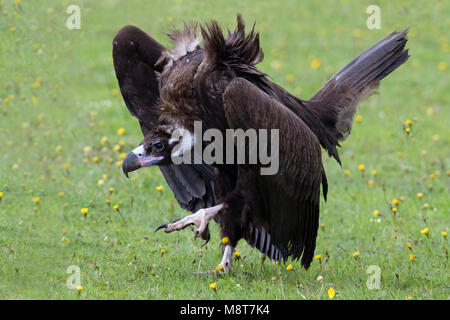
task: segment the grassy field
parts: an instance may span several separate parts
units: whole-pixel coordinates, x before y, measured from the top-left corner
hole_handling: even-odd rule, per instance
[[[449,179],[450,173],[449,51],[450,5],[447,1],[315,1],[300,3],[296,1],[190,1],[184,0],[122,1],[24,1],[1,0],[0,8],[0,299],[330,299],[329,289],[333,287],[336,299],[450,299],[447,234],[450,223]],[[301,269],[298,262],[276,265],[268,261],[261,263],[260,254],[242,241],[236,249],[241,253],[231,274],[193,274],[215,268],[221,258],[217,225],[212,225],[212,239],[204,249],[200,248],[201,240],[195,241],[193,229],[171,234],[152,233],[156,226],[187,214],[180,209],[158,169],[150,168],[134,173],[128,181],[120,169],[121,154],[126,154],[141,141],[141,133],[136,120],[129,115],[119,91],[112,64],[111,43],[116,32],[127,23],[137,25],[166,45],[171,45],[164,33],[186,20],[208,21],[215,18],[224,26],[233,28],[237,12],[242,13],[249,26],[255,22],[266,57],[259,68],[271,75],[273,80],[302,98],[311,97],[331,75],[365,49],[392,31],[409,27],[410,60],[383,81],[378,94],[363,102],[351,135],[341,149],[342,168],[324,154],[330,189],[327,203],[322,203],[316,256],[309,270]],[[81,7],[81,30],[68,30],[66,9],[72,3]],[[368,30],[366,7],[376,3],[381,9],[381,29]],[[79,266],[82,292],[67,287],[68,267]],[[380,270],[380,288],[369,289],[366,283],[372,275],[370,265]],[[86,215],[81,213],[82,208],[89,209]],[[216,291],[209,287],[216,282]]]

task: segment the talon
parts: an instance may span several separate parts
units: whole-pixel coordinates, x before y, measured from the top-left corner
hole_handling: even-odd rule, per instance
[[[166,224],[162,224],[164,225],[161,225],[157,228],[156,229],[154,232],[156,232],[161,229],[164,228],[164,229],[167,228],[168,225]]]
[[[210,235],[208,235],[208,237],[205,242],[201,245],[201,247],[205,246],[209,241],[210,239]]]
[[[172,221],[171,224],[172,224],[181,220],[182,219],[176,219]]]
[[[196,240],[199,235],[199,232],[197,231],[195,231],[194,239]]]

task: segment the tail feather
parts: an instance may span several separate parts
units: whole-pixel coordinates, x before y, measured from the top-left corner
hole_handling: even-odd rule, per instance
[[[373,90],[377,87],[380,81],[405,62],[409,57],[408,50],[404,49],[407,41],[407,29],[401,32],[393,32],[354,59],[334,75],[323,87],[317,94],[307,101],[307,105],[318,115],[321,120],[333,133],[336,139],[342,140],[346,138],[351,130],[353,122],[353,118],[359,102]]]

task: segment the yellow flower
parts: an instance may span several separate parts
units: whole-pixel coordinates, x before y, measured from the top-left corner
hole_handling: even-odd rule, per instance
[[[100,141],[101,144],[106,144],[108,142],[108,138],[105,136],[103,136]]]
[[[239,259],[240,257],[240,252],[239,251],[235,251],[234,254],[236,257],[237,258]]]
[[[412,120],[406,120],[405,123],[407,126],[411,126],[412,124]]]
[[[120,156],[121,160],[125,159],[126,155],[125,153],[121,153]]]
[[[435,134],[436,135],[433,135],[432,139],[434,142],[438,142],[440,138],[439,135]]]
[[[406,129],[405,127],[405,131],[408,135],[409,134],[411,130],[408,126]]]
[[[412,296],[408,296],[407,300],[408,299],[409,300],[413,300],[413,297]]]
[[[294,81],[294,75],[292,74],[287,74],[285,78],[288,83],[289,81],[289,83]]]
[[[32,200],[34,203],[39,204],[40,202],[40,198],[38,197],[33,197]]]
[[[83,150],[86,157],[87,156],[88,156],[92,150],[92,147],[88,146],[86,146],[86,148],[85,146]]]
[[[97,184],[98,184],[99,187],[103,187],[104,185],[104,181],[103,180],[99,180]]]
[[[415,259],[415,255],[414,254],[410,254],[409,257],[410,260],[414,260]]]
[[[0,192],[0,198],[1,200],[3,196],[3,192]]]
[[[116,144],[115,146],[114,144],[113,150],[117,152],[120,151],[121,147],[120,145]]]
[[[373,187],[375,184],[376,183],[372,180],[371,179],[368,183],[370,187]]]
[[[163,190],[163,186],[160,185],[156,187],[156,190],[160,192],[161,191]]]
[[[106,199],[105,202],[108,206],[110,205],[111,201],[108,199]]]
[[[76,287],[76,289],[79,295],[82,291],[83,289],[84,288],[80,285]]]
[[[374,210],[373,212],[373,216],[377,217],[377,216],[381,215],[380,214],[379,210]]]
[[[433,173],[430,174],[430,179],[435,179],[436,175]]]
[[[322,256],[323,255],[319,254],[315,256],[315,259],[319,261],[321,261],[322,257]]]
[[[358,170],[362,172],[365,170],[365,165],[364,164],[360,164],[358,167]]]
[[[428,236],[429,232],[429,228],[427,227],[423,229],[420,231],[421,234],[426,235]]]
[[[17,29],[13,26],[11,26],[9,30],[12,32],[15,32],[16,30]]]
[[[441,71],[445,71],[447,69],[447,65],[446,63],[441,61],[438,65],[438,69]]]
[[[357,251],[353,253],[353,257],[358,258],[360,256],[360,252],[358,251]]]
[[[347,177],[348,176],[350,175],[350,171],[348,169],[344,171],[344,173]]]
[[[111,93],[113,96],[117,96],[119,94],[119,90],[117,89],[113,89],[111,92]]]
[[[399,200],[395,198],[392,200],[392,202],[394,205],[398,205],[399,204]]]
[[[412,247],[411,243],[408,243],[407,246],[410,250]]]
[[[293,269],[292,265],[290,264],[289,264],[286,269],[288,271],[292,271]]]
[[[113,209],[117,211],[119,210],[119,204],[118,206],[117,204],[113,206]]]
[[[441,235],[445,240],[447,237],[447,232],[443,231],[442,233],[441,231]]]
[[[62,150],[62,146],[58,145],[57,147],[56,145],[55,151],[56,153],[60,153]]]
[[[70,241],[70,239],[64,236],[61,238],[61,242],[64,244],[68,244]]]
[[[330,299],[333,299],[335,296],[335,291],[331,286],[328,291],[328,295]]]
[[[60,192],[59,191],[58,196],[62,198],[63,196],[64,198],[64,192]]]
[[[318,69],[320,67],[321,63],[319,59],[314,59],[312,60],[310,65],[312,69]]]
[[[109,190],[110,193],[114,193],[115,189],[112,187],[110,187]]]
[[[223,266],[222,265],[218,265],[220,266],[216,267],[215,271],[218,272],[223,271]]]
[[[217,286],[215,282],[213,284],[212,282],[209,286],[211,289],[216,290]]]
[[[98,163],[99,162],[99,158],[96,156],[95,155],[92,159],[92,160],[94,163]]]
[[[395,207],[393,209],[392,207],[392,212],[395,213],[396,213],[398,209]]]
[[[162,250],[161,248],[160,253],[162,257],[165,253],[165,250],[163,249]]]
[[[88,213],[88,208],[82,208],[81,211],[82,214],[85,215]]]
[[[116,164],[116,166],[121,167],[123,163],[122,159],[121,161],[117,161]]]
[[[356,122],[361,123],[363,121],[363,117],[360,115],[359,114],[356,118]]]
[[[229,238],[227,237],[223,237],[221,241],[224,245],[225,244],[229,243]]]
[[[371,172],[372,176],[376,176],[377,174],[377,170],[372,170]]]
[[[124,135],[125,133],[125,129],[124,128],[120,128],[117,130],[117,134],[120,135]]]

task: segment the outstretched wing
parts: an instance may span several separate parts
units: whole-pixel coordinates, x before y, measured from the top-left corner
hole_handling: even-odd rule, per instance
[[[394,32],[384,38],[355,58],[340,70],[309,100],[304,102],[307,106],[317,114],[321,120],[333,134],[336,139],[343,140],[349,135],[352,127],[353,117],[360,101],[378,86],[380,81],[404,63],[409,57],[408,50],[404,50],[407,40],[407,30],[400,32]]]
[[[313,257],[315,246],[319,218],[320,184],[324,183],[324,194],[326,184],[324,171],[321,159],[321,147],[318,139],[308,126],[290,110],[245,79],[236,78],[228,86],[223,97],[225,114],[230,128],[247,130],[254,129],[279,129],[279,171],[276,175],[259,176],[259,188],[264,204],[263,212],[252,212],[250,220],[254,230],[246,238],[250,245],[256,246],[271,258],[277,260],[281,257],[285,259],[290,256],[297,260],[302,255],[302,266],[308,267]]]
[[[159,89],[159,76],[163,69],[164,63],[155,65],[166,48],[139,28],[132,26],[126,26],[119,31],[113,41],[113,58],[116,75],[125,104],[132,115],[138,119],[144,136],[154,127],[160,125],[159,117],[156,112],[157,105],[160,94]],[[160,168],[166,181],[174,194],[181,207],[188,210],[193,211],[212,206],[216,203],[213,186],[214,172],[212,167],[205,164],[198,165],[175,165],[161,166]]]

